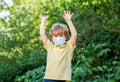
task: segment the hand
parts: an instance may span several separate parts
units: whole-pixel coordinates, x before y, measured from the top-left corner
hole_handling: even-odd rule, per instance
[[[43,15],[41,18],[42,21],[46,21],[48,17],[48,15]]]
[[[70,11],[64,11],[64,13],[63,18],[67,21],[71,20],[71,18],[73,14],[74,13],[70,13]]]

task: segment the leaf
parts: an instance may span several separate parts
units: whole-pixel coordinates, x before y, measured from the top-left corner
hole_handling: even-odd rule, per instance
[[[115,75],[115,79],[118,80],[120,80],[120,71],[117,71]]]
[[[99,66],[97,68],[99,71],[103,71],[103,68]]]
[[[104,49],[100,51],[99,50],[98,57],[105,56],[106,56],[107,53],[111,51],[111,50],[107,48],[105,49]]]

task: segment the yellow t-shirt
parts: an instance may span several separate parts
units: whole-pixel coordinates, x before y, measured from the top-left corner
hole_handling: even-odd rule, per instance
[[[44,79],[61,80],[66,80],[71,81],[71,62],[73,54],[74,48],[75,50],[76,45],[72,46],[69,40],[68,42],[67,40],[66,44],[65,44],[62,46],[56,46],[49,40],[47,40],[47,42],[44,46],[44,47],[47,51],[47,64],[45,74]]]

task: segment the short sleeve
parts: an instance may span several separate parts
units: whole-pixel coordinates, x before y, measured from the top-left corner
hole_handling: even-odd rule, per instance
[[[49,46],[50,48],[51,43],[52,42],[48,39],[46,43],[46,44],[43,45],[46,50],[48,50]]]
[[[69,39],[68,44],[72,52],[76,47],[76,44],[72,45]]]

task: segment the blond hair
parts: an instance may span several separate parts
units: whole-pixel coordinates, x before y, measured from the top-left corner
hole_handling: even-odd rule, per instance
[[[67,41],[68,39],[68,34],[69,36],[68,31],[68,27],[64,24],[59,23],[55,23],[55,25],[54,23],[49,32],[49,33],[51,40],[53,36],[57,37],[58,36],[63,36],[64,35]]]

